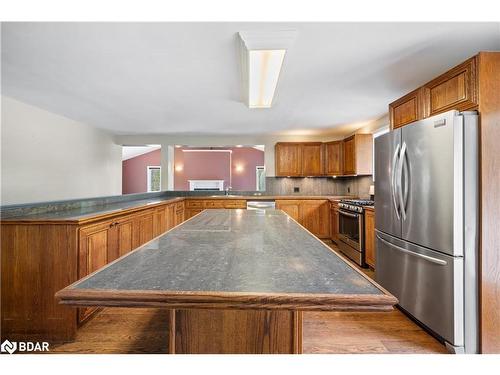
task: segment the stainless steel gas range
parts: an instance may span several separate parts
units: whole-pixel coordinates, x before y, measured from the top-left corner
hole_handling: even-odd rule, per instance
[[[354,199],[352,200],[341,200],[338,205],[339,209],[338,234],[339,242],[338,244],[339,250],[356,263],[362,267],[366,267],[365,258],[364,222],[364,206],[374,206],[374,201],[368,200]]]

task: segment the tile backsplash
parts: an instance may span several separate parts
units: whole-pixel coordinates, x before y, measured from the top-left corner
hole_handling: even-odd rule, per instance
[[[266,177],[266,194],[273,195],[350,195],[357,196],[361,198],[369,198],[369,188],[373,183],[372,176],[358,176],[356,177],[339,177],[335,178],[329,177],[288,178],[284,177]],[[297,187],[299,191],[297,192]]]

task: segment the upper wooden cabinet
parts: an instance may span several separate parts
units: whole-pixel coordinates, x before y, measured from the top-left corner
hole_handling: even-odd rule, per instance
[[[463,110],[473,109],[478,104],[477,99],[476,62],[475,56],[424,85],[424,90],[425,112],[424,117],[429,117],[452,109]]]
[[[302,168],[302,143],[286,142],[288,143],[277,143],[275,146],[275,162],[276,170],[275,172],[276,176],[280,176],[284,177],[288,176],[292,176],[296,177],[301,176]]]
[[[478,103],[478,89],[477,56],[469,59],[453,68],[417,89],[390,104],[389,109],[390,124],[393,129],[406,125],[412,122],[454,109],[462,111],[477,109]]]
[[[368,175],[372,173],[372,153],[373,143],[371,134],[357,134],[342,141],[336,141],[324,143],[320,142],[305,142],[301,143],[295,142],[280,142],[276,144],[275,151],[276,177],[299,177],[322,176],[353,175]]]
[[[343,174],[343,141],[334,141],[325,143],[325,174],[329,176],[337,176]]]
[[[373,136],[370,134],[356,134],[343,140],[343,175],[371,175],[373,168]]]
[[[417,120],[422,119],[424,115],[423,104],[423,90],[420,88],[408,94],[389,105],[389,111],[390,121],[394,129]]]
[[[301,176],[320,176],[324,174],[324,147],[322,142],[311,142],[309,143],[304,143],[301,145],[302,159],[302,163]]]

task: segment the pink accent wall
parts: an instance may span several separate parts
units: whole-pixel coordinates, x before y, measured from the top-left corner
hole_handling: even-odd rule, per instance
[[[230,178],[230,156],[229,152],[184,152],[181,148],[175,149],[174,160],[175,167],[183,165],[182,171],[177,171],[174,167],[174,190],[189,190],[189,180],[224,180],[224,187],[227,188]]]
[[[264,166],[264,152],[251,147],[244,147],[242,148],[232,148],[233,151],[232,156],[232,190],[252,191],[256,190],[256,166]],[[236,167],[240,164],[243,168],[243,172],[237,172]]]
[[[174,156],[174,190],[189,190],[189,184],[188,180],[201,180],[205,179],[214,180],[225,180],[224,187],[231,186],[233,190],[241,190],[252,191],[256,189],[256,166],[264,166],[264,152],[251,147],[235,148],[226,148],[226,150],[232,150],[232,156],[227,152],[183,152],[181,148],[176,148]],[[241,172],[235,171],[238,165],[244,168]],[[176,170],[178,166],[183,166],[181,171]],[[232,168],[232,172],[230,177],[230,168]]]
[[[122,194],[138,193],[147,192],[147,166],[161,166],[161,150],[159,149],[122,161]]]

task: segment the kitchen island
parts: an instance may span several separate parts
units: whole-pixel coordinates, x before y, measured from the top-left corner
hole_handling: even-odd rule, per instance
[[[317,310],[390,311],[397,302],[396,298],[345,262],[328,247],[279,209],[262,213],[256,211],[215,209],[204,211],[166,233],[58,292],[56,296],[63,305],[80,306],[164,307],[170,316],[169,353],[302,353],[302,311]]]

